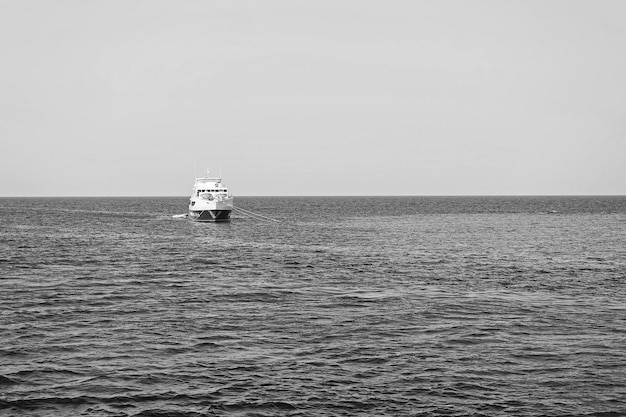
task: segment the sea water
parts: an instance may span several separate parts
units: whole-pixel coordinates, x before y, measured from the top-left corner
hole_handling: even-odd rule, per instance
[[[206,224],[171,217],[186,211],[187,198],[0,198],[0,416],[453,416],[614,416],[626,414],[626,197],[380,197],[236,198],[237,206],[281,221],[261,221],[235,213],[231,223]]]

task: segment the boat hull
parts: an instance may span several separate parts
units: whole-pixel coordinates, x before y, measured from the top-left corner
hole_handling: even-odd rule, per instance
[[[231,210],[190,210],[188,218],[194,221],[203,222],[229,222],[231,215]]]

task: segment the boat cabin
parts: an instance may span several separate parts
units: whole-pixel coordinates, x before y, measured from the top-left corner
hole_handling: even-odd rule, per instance
[[[226,193],[227,195],[228,191],[227,188],[216,188],[212,189],[200,189],[196,190],[196,196],[198,196],[203,193]]]
[[[214,178],[204,177],[202,178],[197,178],[194,187],[194,191],[193,196],[197,197],[204,193],[220,193],[228,194],[228,189],[221,184],[221,178]]]

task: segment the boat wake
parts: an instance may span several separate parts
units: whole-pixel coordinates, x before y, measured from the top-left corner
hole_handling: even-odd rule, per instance
[[[276,219],[265,216],[258,213],[252,212],[252,211],[233,206],[232,209],[245,218],[249,218],[255,220],[271,222],[280,223],[281,221]],[[189,219],[189,213],[184,213],[182,214],[176,214],[171,216],[172,218],[179,219]]]
[[[252,218],[256,220],[266,221],[280,223],[280,221],[276,219],[265,216],[258,213],[252,212],[252,211],[233,206],[233,210],[243,215],[243,216]]]

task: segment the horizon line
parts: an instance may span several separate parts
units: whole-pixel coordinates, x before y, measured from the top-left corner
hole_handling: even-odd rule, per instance
[[[414,197],[449,197],[453,198],[458,197],[553,197],[626,197],[626,194],[427,194],[405,194],[383,195],[315,195],[286,195],[236,195],[235,198],[253,198],[257,197],[264,198],[287,198],[291,197],[298,198],[342,198],[346,197],[367,198]],[[11,196],[0,196],[0,198],[190,198],[186,195],[20,195],[15,195]]]

